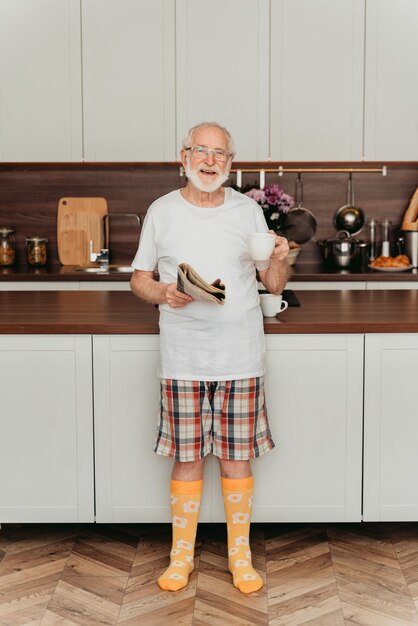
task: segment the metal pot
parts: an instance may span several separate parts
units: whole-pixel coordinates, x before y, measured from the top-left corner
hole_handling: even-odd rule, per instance
[[[362,263],[366,244],[360,240],[352,238],[349,232],[343,230],[338,232],[334,239],[317,241],[321,249],[325,263],[331,267],[346,268],[360,267]]]

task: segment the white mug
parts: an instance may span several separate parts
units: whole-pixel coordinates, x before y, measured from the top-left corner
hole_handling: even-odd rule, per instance
[[[272,317],[281,312],[287,309],[288,305],[287,301],[283,300],[281,295],[269,294],[260,294],[260,302],[263,316],[268,317]]]
[[[256,261],[264,261],[268,259],[271,255],[273,251],[275,246],[276,236],[274,233],[252,233],[248,238],[248,247],[252,258]]]

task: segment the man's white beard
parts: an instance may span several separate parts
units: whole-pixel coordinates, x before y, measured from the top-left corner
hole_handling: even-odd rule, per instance
[[[210,193],[215,191],[229,178],[229,170],[222,175],[220,168],[216,164],[210,167],[199,166],[193,169],[190,166],[190,162],[187,155],[186,160],[185,172],[186,176],[199,191]],[[202,169],[216,172],[217,175],[215,179],[206,183],[200,180],[198,173]]]

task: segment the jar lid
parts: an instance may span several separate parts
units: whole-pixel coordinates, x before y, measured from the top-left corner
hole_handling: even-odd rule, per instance
[[[2,236],[8,235],[14,233],[14,228],[3,226],[4,227],[0,227],[0,235],[4,235]]]
[[[48,242],[48,239],[43,237],[35,236],[31,237],[26,238],[26,243],[37,243]]]

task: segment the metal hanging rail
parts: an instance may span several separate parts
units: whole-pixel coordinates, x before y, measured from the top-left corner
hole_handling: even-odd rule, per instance
[[[229,171],[234,172],[238,172],[247,173],[251,172],[255,173],[263,171],[266,173],[276,173],[279,175],[289,172],[304,173],[336,173],[340,172],[355,173],[380,173],[386,177],[388,168],[384,166],[381,168],[290,168],[279,166],[280,167],[271,169],[267,168],[234,168]]]
[[[276,173],[279,177],[288,172],[303,174],[301,173],[379,173],[383,176],[386,176],[388,172],[388,167],[385,165],[380,168],[350,168],[346,167],[339,168],[335,167],[331,168],[289,168],[281,166],[277,168],[233,168],[229,171],[236,174],[237,178],[237,186],[241,188],[242,176],[243,173],[258,173],[260,177],[260,188],[263,188],[265,183],[265,173]],[[179,174],[182,178],[185,174],[184,168],[180,166]]]

